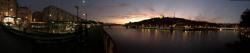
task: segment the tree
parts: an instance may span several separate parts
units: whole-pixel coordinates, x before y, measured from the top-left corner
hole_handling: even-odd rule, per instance
[[[246,9],[241,16],[241,20],[242,19],[240,23],[240,26],[243,27],[250,27],[250,9]]]

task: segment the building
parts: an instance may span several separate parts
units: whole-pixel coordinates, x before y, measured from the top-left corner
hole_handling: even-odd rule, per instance
[[[29,27],[36,29],[40,29],[38,30],[43,31],[51,33],[71,33],[75,31],[77,18],[76,17],[76,16],[68,12],[67,12],[64,10],[55,6],[49,6],[45,8],[44,8],[42,12],[36,11],[38,12],[34,12],[32,16],[33,16],[32,21],[34,22],[31,22],[31,26]]]
[[[71,14],[72,13],[66,12],[66,11],[59,8],[55,6],[49,6],[45,8],[44,8],[43,12],[44,18],[45,18],[50,21],[60,21],[73,22],[77,20],[76,16]]]
[[[77,22],[77,17],[74,15],[66,11],[55,6],[49,6],[43,9],[43,18],[47,19],[48,23],[48,28],[50,29],[49,32],[56,33],[63,33],[67,32],[66,33],[70,32],[74,32],[75,28],[76,20]]]
[[[29,24],[32,20],[32,14],[31,10],[27,7],[19,7],[17,10],[17,18],[21,18],[22,21],[27,21]]]
[[[43,13],[39,11],[35,11],[37,12],[33,12],[32,17],[32,22],[46,22],[46,20],[47,19],[43,18]]]
[[[28,27],[30,23],[32,18],[32,14],[31,10],[27,7],[18,7],[16,14],[17,16],[15,20],[17,27],[18,25],[20,29],[21,25],[23,28],[28,28]]]
[[[15,0],[0,0],[0,7],[1,5],[0,10],[0,18],[2,22],[4,16],[7,16],[16,17],[17,1]]]

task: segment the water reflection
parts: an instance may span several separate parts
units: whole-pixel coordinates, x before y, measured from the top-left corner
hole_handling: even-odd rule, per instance
[[[183,40],[192,40],[196,39],[203,40],[208,40],[216,38],[217,35],[218,37],[218,32],[216,31],[188,31],[176,30],[170,31],[172,30],[165,30],[151,29],[137,29],[140,30],[136,32],[140,32],[140,36],[141,35],[146,39],[148,39],[154,37],[156,39],[160,39],[164,37],[164,39],[174,40],[178,39]]]
[[[105,29],[111,36],[115,41],[117,43],[117,47],[119,48],[118,52],[121,53],[216,53],[220,52],[221,53],[225,53],[230,52],[226,49],[225,44],[235,42],[233,41],[238,41],[237,35],[238,33],[232,30],[213,31],[192,31],[174,30],[173,31],[167,30],[149,29],[139,29],[125,28],[117,26],[118,27],[112,27],[112,29],[108,29],[108,28]]]
[[[250,33],[249,35],[250,31],[246,31],[248,32],[239,32],[239,36],[238,34],[239,41],[235,41],[234,43],[229,43],[225,45],[231,50],[231,51],[237,53],[235,52],[240,53],[249,53],[250,51],[249,52],[250,46]]]

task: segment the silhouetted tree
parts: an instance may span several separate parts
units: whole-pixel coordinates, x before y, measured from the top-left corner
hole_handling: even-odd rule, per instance
[[[241,20],[242,19],[240,23],[241,27],[250,27],[250,9],[246,9],[241,16]]]

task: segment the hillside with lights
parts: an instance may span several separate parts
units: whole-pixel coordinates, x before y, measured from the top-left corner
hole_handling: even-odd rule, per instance
[[[163,17],[157,17],[149,19],[143,20],[138,22],[134,22],[126,23],[125,26],[133,28],[165,28],[169,27],[182,28],[186,27],[193,28],[208,28],[215,27],[213,28],[217,27],[219,28],[223,27],[227,27],[234,28],[238,26],[238,24],[226,24],[222,23],[224,24],[218,23],[214,23],[203,21],[199,21],[189,20],[181,18],[173,17],[167,17],[161,16]]]

